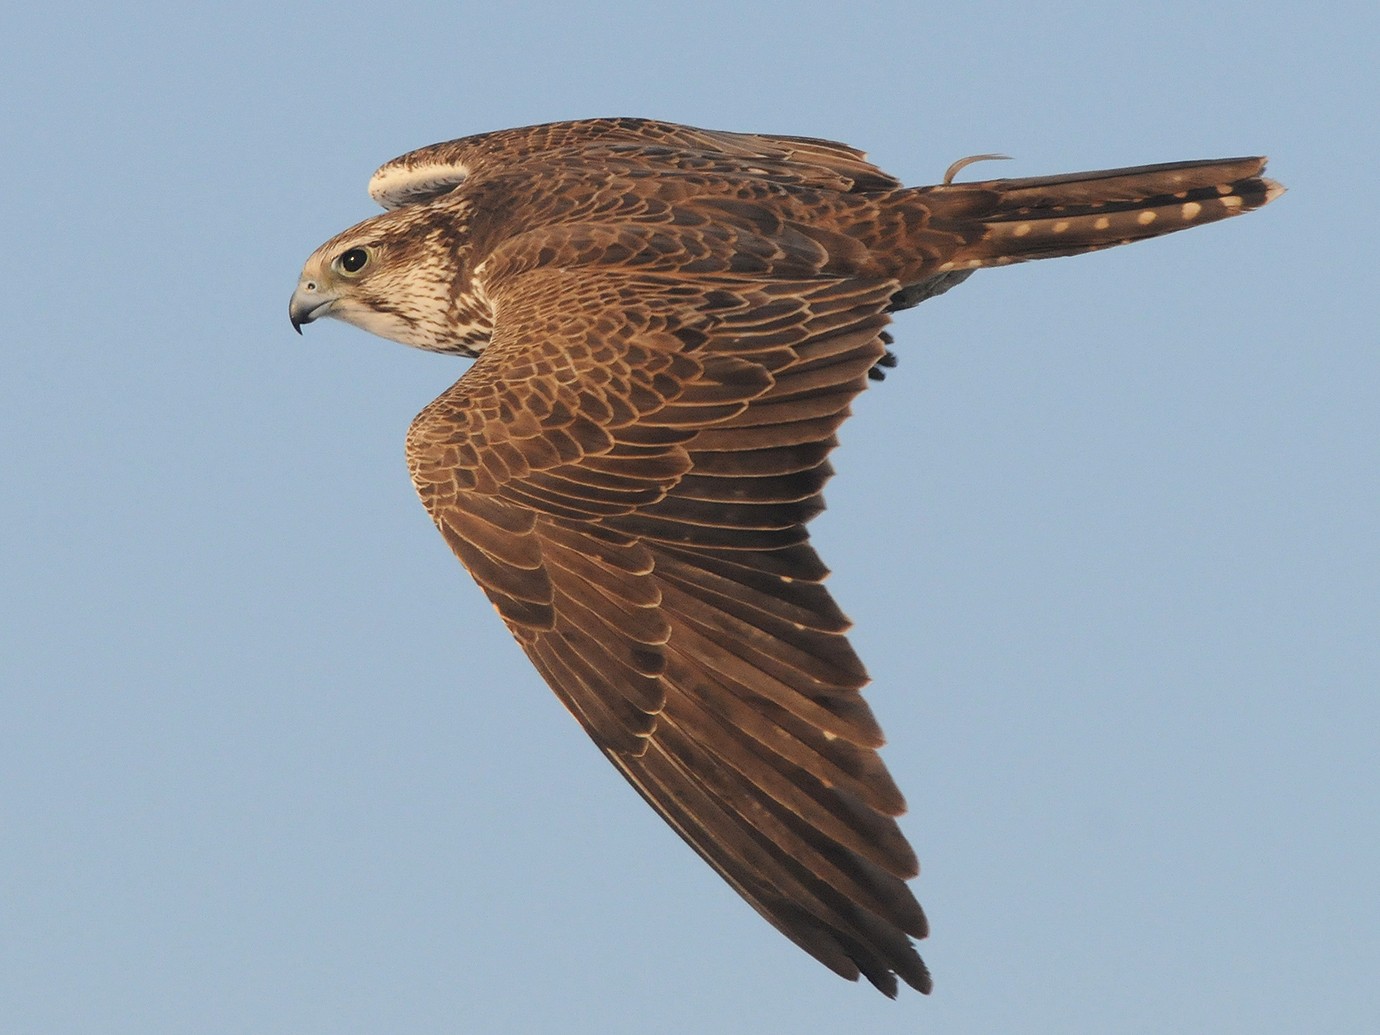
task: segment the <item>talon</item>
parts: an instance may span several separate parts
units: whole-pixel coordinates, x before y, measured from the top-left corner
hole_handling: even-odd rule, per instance
[[[898,362],[897,357],[888,349],[880,359],[868,370],[868,378],[875,381],[883,381],[886,376],[885,369],[895,368]],[[881,337],[884,342],[890,344],[893,340],[889,334],[884,333]]]

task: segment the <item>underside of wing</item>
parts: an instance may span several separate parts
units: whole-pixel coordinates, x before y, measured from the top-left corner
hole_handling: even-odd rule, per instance
[[[442,533],[482,587],[548,683],[637,791],[744,897],[782,932],[834,971],[896,994],[897,977],[926,992],[930,978],[909,939],[926,935],[925,917],[904,882],[918,871],[915,857],[894,820],[905,804],[877,754],[882,733],[859,692],[868,677],[846,639],[847,621],[822,584],[827,572],[808,542],[805,525],[820,509],[835,432],[884,350],[882,331],[895,285],[825,277],[787,281],[540,269],[522,274],[494,291],[499,317],[492,342],[465,377],[420,415],[409,436],[409,460],[419,492]]]

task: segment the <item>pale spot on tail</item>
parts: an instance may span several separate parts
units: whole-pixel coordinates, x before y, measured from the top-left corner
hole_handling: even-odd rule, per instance
[[[1143,226],[1153,223],[1156,219],[1158,215],[1153,211],[1147,210],[1139,213],[1137,217],[1137,223]]]
[[[1069,229],[1070,223],[1062,220],[1055,223],[1052,228],[1052,232],[1057,233],[1061,233],[1065,232]]]
[[[1181,209],[1181,217],[1186,220],[1191,220],[1197,217],[1202,208],[1201,204],[1197,202],[1186,202]]]
[[[1013,236],[1017,237],[1021,237],[1025,236],[1031,232],[1031,223],[1020,223],[1013,230]]]
[[[1105,216],[1097,218],[1094,223],[1094,228],[1097,230],[1105,230],[1109,228],[1110,224],[1110,218]]]
[[[1243,206],[1243,200],[1239,195],[1223,196],[1219,201],[1223,207],[1229,209],[1235,209]]]

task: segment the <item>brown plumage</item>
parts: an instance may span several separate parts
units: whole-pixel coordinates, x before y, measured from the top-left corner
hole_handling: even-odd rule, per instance
[[[868,678],[846,638],[848,622],[822,584],[827,571],[809,544],[805,525],[820,510],[835,433],[855,396],[889,359],[888,315],[950,288],[977,268],[1098,249],[1251,211],[1279,194],[1259,158],[1180,163],[1073,175],[906,188],[847,146],[822,140],[715,132],[637,119],[604,119],[496,132],[421,149],[387,163],[371,181],[371,194],[389,211],[334,237],[309,258],[290,307],[295,327],[328,314],[415,347],[479,357],[461,379],[417,417],[406,439],[409,468],[423,504],[547,682],[616,767],[681,836],[772,924],[833,971],[895,995],[898,978],[927,993],[931,978],[910,940],[926,936],[926,917],[905,883],[919,867],[895,821],[905,803],[877,754],[883,734],[859,692]]]

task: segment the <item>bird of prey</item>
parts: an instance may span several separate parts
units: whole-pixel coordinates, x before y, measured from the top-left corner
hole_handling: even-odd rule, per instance
[[[958,163],[939,185],[908,189],[844,144],[812,138],[720,132],[642,119],[611,117],[493,132],[426,147],[391,160],[374,174],[368,190],[386,211],[335,236],[309,256],[289,305],[294,328],[329,315],[412,347],[477,359],[458,381],[419,414],[406,437],[411,478],[434,522],[556,695],[640,795],[762,916],[829,969],[895,996],[899,980],[928,993],[932,979],[911,941],[927,935],[926,917],[907,885],[918,862],[896,822],[905,802],[878,755],[883,733],[860,692],[868,677],[845,636],[850,624],[823,584],[827,570],[808,541],[806,525],[820,510],[836,434],[856,393],[892,363],[889,315],[950,289],[978,268],[1093,251],[1258,209],[1280,193],[1257,157],[1185,162],[1036,178],[952,182]]]

